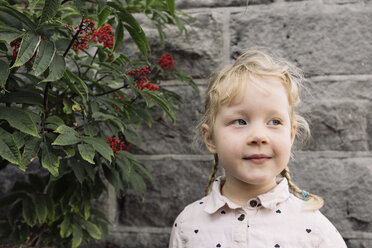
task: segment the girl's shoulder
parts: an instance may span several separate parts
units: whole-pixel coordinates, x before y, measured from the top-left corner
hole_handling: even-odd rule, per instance
[[[204,210],[205,205],[209,197],[207,196],[206,196],[202,198],[187,205],[179,214],[176,219],[176,221],[180,224],[182,224],[188,221],[199,220],[205,216],[206,214]]]

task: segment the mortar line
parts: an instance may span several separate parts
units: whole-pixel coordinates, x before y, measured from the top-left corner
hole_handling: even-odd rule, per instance
[[[304,156],[304,157],[317,155],[318,158],[335,158],[346,159],[355,157],[362,158],[360,157],[372,158],[372,155],[370,151],[335,151],[330,150],[326,151],[294,151],[295,156]],[[135,157],[139,160],[145,160],[154,161],[168,159],[176,160],[191,161],[209,161],[213,159],[213,156],[208,154],[161,154],[147,155],[135,154]]]

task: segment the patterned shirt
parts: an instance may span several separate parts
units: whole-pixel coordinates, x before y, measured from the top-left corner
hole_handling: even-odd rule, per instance
[[[249,200],[244,208],[232,202],[220,193],[225,179],[220,176],[213,184],[211,194],[187,206],[176,219],[172,229],[169,248],[244,248],[248,247],[259,248],[338,248],[345,248],[346,244],[336,229],[325,216],[318,211],[307,211],[300,208],[304,202],[289,192],[287,179],[283,179],[270,191]]]

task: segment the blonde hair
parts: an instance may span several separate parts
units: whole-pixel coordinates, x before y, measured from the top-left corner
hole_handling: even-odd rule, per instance
[[[204,134],[210,137],[213,133],[213,127],[218,110],[218,106],[231,103],[246,84],[241,84],[242,80],[255,76],[268,76],[278,78],[281,82],[286,91],[289,105],[289,112],[291,124],[297,126],[295,137],[297,143],[302,144],[310,137],[310,132],[308,124],[305,119],[296,112],[296,108],[300,102],[299,90],[304,79],[302,74],[295,66],[284,60],[270,55],[262,51],[256,50],[248,50],[236,59],[234,64],[224,67],[219,71],[211,75],[205,97],[205,111],[201,121],[198,126],[198,129],[201,130],[202,125],[206,124],[209,128],[208,133]],[[323,205],[323,199],[313,194],[308,194],[306,198],[306,203],[304,208],[311,210],[315,210],[320,209]],[[297,197],[302,198],[302,190],[295,185],[291,179],[290,172],[288,165],[280,174],[287,179],[291,190]],[[206,195],[210,193],[212,184],[215,179],[218,168],[218,155],[214,153],[214,160],[211,175],[210,173],[209,182],[206,191]]]

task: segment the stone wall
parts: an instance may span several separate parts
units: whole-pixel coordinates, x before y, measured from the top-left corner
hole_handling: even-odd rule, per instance
[[[173,80],[165,83],[169,88],[179,93],[185,100],[177,115],[177,122],[174,126],[160,113],[151,131],[142,129],[143,143],[133,150],[139,159],[147,165],[153,175],[154,179],[144,200],[129,194],[120,200],[111,195],[111,213],[113,224],[107,241],[118,247],[135,248],[146,247],[167,248],[172,223],[184,206],[202,197],[211,167],[212,156],[204,149],[192,149],[193,131],[202,110],[201,97],[206,88],[205,78],[213,71],[230,62],[245,49],[255,46],[267,47],[293,62],[304,71],[308,80],[301,111],[310,123],[313,137],[307,145],[295,153],[295,160],[290,163],[294,180],[301,187],[324,197],[326,202],[322,212],[334,223],[350,247],[372,247],[372,58],[372,1],[351,0],[296,1],[264,0],[250,1],[247,8],[244,0],[209,1],[177,0],[176,5],[195,18],[192,22],[187,42],[175,29],[166,30],[167,38],[163,48],[156,43],[151,44],[154,58],[162,52],[173,53],[176,63],[176,69],[193,75],[202,92],[198,96],[191,88]],[[150,27],[145,30],[152,41],[157,40],[156,31]]]

